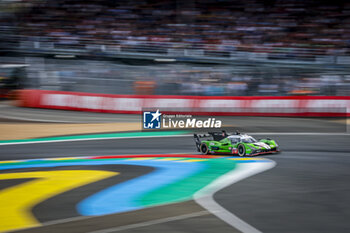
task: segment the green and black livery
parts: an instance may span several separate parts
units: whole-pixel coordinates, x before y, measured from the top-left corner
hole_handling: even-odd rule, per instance
[[[262,154],[276,153],[280,151],[278,145],[275,140],[269,138],[256,140],[251,136],[246,134],[242,134],[237,131],[236,133],[232,134],[227,134],[225,130],[221,132],[208,132],[208,134],[194,134],[195,141],[197,150],[203,154],[226,154],[244,156],[254,156]]]

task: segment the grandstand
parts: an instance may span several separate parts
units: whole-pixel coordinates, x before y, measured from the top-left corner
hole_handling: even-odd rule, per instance
[[[0,39],[0,50],[8,56],[75,58],[74,61],[40,60],[41,76],[56,78],[34,82],[49,89],[76,90],[89,91],[99,84],[99,92],[130,94],[139,92],[139,81],[154,82],[153,87],[148,91],[153,94],[163,94],[166,87],[170,94],[210,95],[349,95],[350,33],[350,4],[343,1],[253,0],[244,1],[234,0],[226,1],[202,0],[192,1],[172,0],[156,1],[114,1],[102,0],[96,1],[57,0],[53,1],[18,1],[15,8],[2,12],[0,18],[0,28],[3,33]],[[80,68],[86,64],[90,67],[89,72]],[[67,73],[76,75],[67,79]],[[128,88],[110,88],[123,85]],[[166,70],[167,77],[163,77]],[[104,71],[98,68],[102,66]]]

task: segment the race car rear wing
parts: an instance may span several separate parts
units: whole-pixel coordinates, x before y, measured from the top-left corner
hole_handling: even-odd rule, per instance
[[[202,138],[206,138],[210,137],[212,138],[208,140],[220,141],[228,136],[230,136],[225,132],[227,131],[223,131],[219,132],[209,132],[206,134],[194,134],[194,139],[196,144],[197,150],[198,151],[200,151],[201,139]]]
[[[207,137],[212,137],[212,140],[217,141],[219,141],[227,137],[228,136],[230,136],[225,132],[227,131],[223,131],[219,132],[209,132],[206,134],[194,134],[196,135],[200,138]]]

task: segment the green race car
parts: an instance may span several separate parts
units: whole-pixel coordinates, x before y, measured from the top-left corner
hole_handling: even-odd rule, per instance
[[[280,152],[279,147],[275,140],[269,139],[270,138],[257,140],[250,136],[246,134],[242,134],[237,131],[235,134],[228,134],[224,131],[220,132],[210,132],[207,134],[194,134],[195,143],[196,143],[197,150],[203,154],[226,154],[244,156],[254,156],[262,154],[275,153]],[[201,138],[211,138],[208,140],[201,140]]]

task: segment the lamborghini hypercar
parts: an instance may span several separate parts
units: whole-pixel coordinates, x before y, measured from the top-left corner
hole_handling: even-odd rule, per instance
[[[194,134],[195,141],[197,150],[203,154],[227,154],[243,156],[254,156],[262,154],[275,153],[280,152],[279,147],[275,140],[269,138],[257,140],[251,136],[237,132],[233,134],[228,134],[224,131],[220,132],[210,132],[207,134]]]

